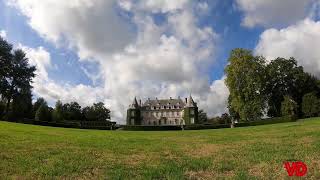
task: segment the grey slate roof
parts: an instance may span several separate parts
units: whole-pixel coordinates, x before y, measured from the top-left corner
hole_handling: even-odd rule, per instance
[[[158,99],[152,100],[148,99],[144,104],[143,102],[143,106],[147,106],[151,107],[152,106],[159,107],[164,106],[168,106],[169,102],[171,107],[172,106],[174,105],[176,106],[180,106],[181,108],[185,106],[186,105],[184,101],[181,99],[160,99],[156,100]]]

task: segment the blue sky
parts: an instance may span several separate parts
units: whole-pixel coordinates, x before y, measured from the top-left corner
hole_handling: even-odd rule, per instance
[[[185,0],[178,1],[152,0],[141,1],[117,0],[107,1],[99,0],[89,1],[85,0],[64,2],[60,1],[53,2],[49,1],[21,0],[0,0],[0,30],[6,34],[5,38],[15,46],[24,49],[27,53],[32,63],[42,70],[38,72],[41,77],[34,81],[34,93],[35,97],[43,96],[52,106],[56,100],[60,99],[65,102],[76,100],[84,106],[97,101],[102,101],[113,110],[113,116],[117,121],[121,122],[124,116],[125,108],[134,96],[144,99],[150,97],[185,96],[191,92],[210,115],[217,115],[226,111],[226,100],[229,93],[223,82],[224,70],[230,51],[235,48],[244,48],[251,49],[257,54],[261,54],[270,59],[280,56],[286,57],[294,56],[299,58],[299,62],[311,73],[318,75],[320,67],[318,57],[320,56],[312,46],[308,53],[309,58],[305,59],[305,54],[296,49],[304,47],[305,40],[318,38],[319,0],[285,0],[280,2],[273,0],[267,2],[260,0],[189,1]],[[306,32],[298,39],[291,39],[301,32]]]

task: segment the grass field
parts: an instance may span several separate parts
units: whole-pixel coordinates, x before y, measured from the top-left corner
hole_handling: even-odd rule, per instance
[[[288,179],[287,173],[283,166],[283,162],[300,160],[306,163],[308,167],[307,179],[320,179],[320,118],[302,120],[298,122],[230,129],[186,131],[151,132],[90,130],[74,129],[69,129],[0,122],[0,179],[33,179],[37,178],[44,179],[61,179],[65,178],[84,179],[220,179]]]

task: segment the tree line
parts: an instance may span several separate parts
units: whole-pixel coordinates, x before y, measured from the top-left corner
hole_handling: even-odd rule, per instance
[[[36,67],[29,64],[29,62],[25,52],[20,49],[13,49],[13,46],[4,39],[0,37],[0,119],[14,121],[24,119],[28,119],[37,121],[54,122],[77,121],[99,121],[101,122],[110,121],[110,110],[106,108],[102,102],[92,104],[94,105],[82,108],[77,102],[72,102],[63,104],[61,101],[57,101],[54,108],[48,106],[47,102],[43,98],[39,98],[32,104],[32,80],[35,76]]]

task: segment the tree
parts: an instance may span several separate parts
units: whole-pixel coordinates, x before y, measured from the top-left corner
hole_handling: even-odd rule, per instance
[[[0,38],[0,86],[1,100],[3,101],[5,97],[3,96],[6,94],[7,88],[9,85],[8,78],[9,76],[12,63],[12,55],[11,53],[12,49],[12,45],[10,44],[5,40],[1,37]],[[6,111],[6,107],[5,102],[3,112],[1,113],[5,113]]]
[[[229,114],[228,113],[224,113],[223,115],[222,113],[220,120],[220,124],[230,124],[231,122],[231,118]]]
[[[267,65],[267,72],[268,76],[267,81],[267,86],[266,92],[268,95],[268,108],[269,106],[268,115],[271,117],[279,117],[281,114],[281,103],[283,102],[285,94],[286,95],[293,96],[293,94],[296,88],[294,83],[297,81],[296,76],[297,73],[301,73],[301,67],[297,66],[297,62],[295,59],[291,58],[289,60],[284,58],[278,58],[274,60],[270,62],[271,63]]]
[[[234,49],[231,53],[229,59],[229,65],[225,68],[225,72],[227,76],[225,81],[228,88],[230,92],[230,97],[229,106],[232,107],[235,112],[239,114],[242,120],[250,121],[260,119],[265,109],[265,98],[266,100],[265,89],[266,76],[265,67],[265,58],[258,56],[254,56],[250,50],[240,49]]]
[[[297,118],[298,105],[297,104],[290,96],[285,96],[283,102],[281,104],[281,113],[283,117],[285,117],[289,118],[293,120]]]
[[[79,120],[79,121],[84,119],[83,114],[82,116],[81,106],[76,102],[70,102],[72,103],[67,103],[62,106],[63,118],[65,120]]]
[[[228,103],[227,107],[229,111],[229,113],[231,120],[235,121],[239,121],[240,120],[240,116],[238,112],[234,110],[234,109],[231,104],[231,96],[229,96],[228,99]]]
[[[203,123],[207,122],[208,118],[207,117],[207,113],[203,112],[205,111],[201,109],[200,111],[199,109],[198,116],[198,120],[200,124]]]
[[[32,98],[31,90],[28,88],[29,89],[22,90],[21,93],[18,94],[13,97],[12,105],[12,109],[10,112],[10,117],[15,118],[28,118],[33,119],[34,117],[32,111],[33,111]]]
[[[33,117],[35,117],[37,111],[42,104],[46,103],[46,102],[43,98],[39,97],[33,105]]]
[[[6,112],[8,112],[11,101],[13,98],[15,96],[22,93],[21,90],[31,89],[31,83],[32,79],[35,75],[34,73],[36,69],[35,68],[34,66],[30,66],[28,63],[28,59],[26,58],[26,54],[21,50],[15,50],[12,55],[12,59],[6,59],[5,62],[9,64],[5,65],[5,67],[7,67],[1,70],[4,77],[1,78],[2,81],[1,86],[2,84],[1,92],[2,96],[7,100],[6,107]]]
[[[50,114],[49,109],[46,102],[44,103],[42,103],[36,112],[35,119],[37,121],[50,121]]]
[[[100,103],[94,103],[93,106],[85,107],[82,112],[85,117],[86,120],[91,121],[105,121],[110,120],[110,110],[106,108],[102,102],[98,102]]]
[[[56,103],[55,108],[52,113],[52,120],[55,122],[59,122],[63,120],[63,105],[61,101],[59,99]]]
[[[315,117],[320,115],[320,99],[317,97],[316,92],[312,92],[312,93],[305,94],[303,97],[302,104],[302,111],[304,115],[304,117]]]

